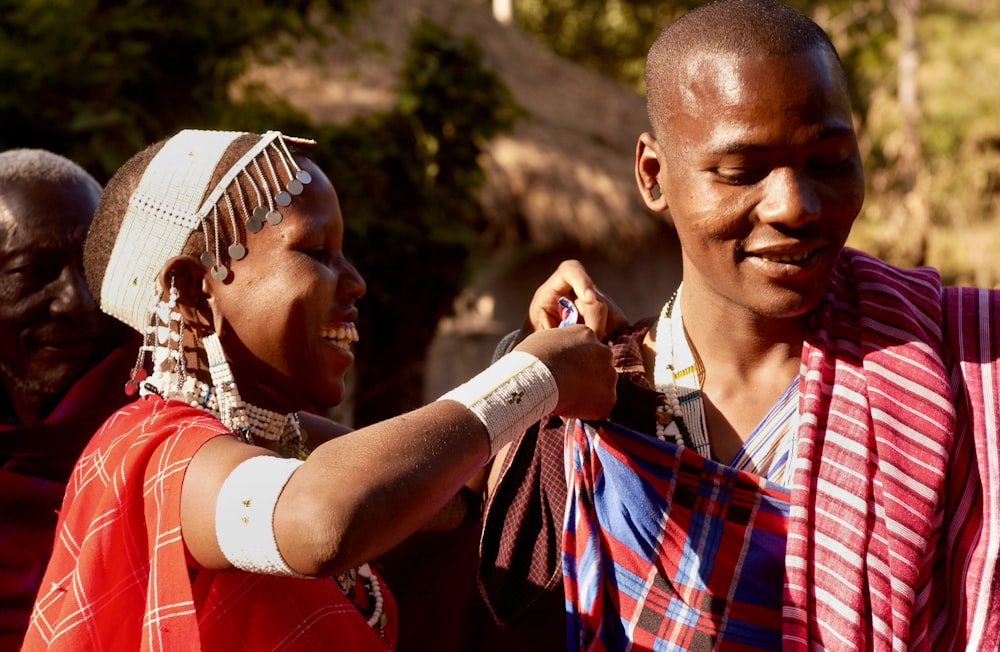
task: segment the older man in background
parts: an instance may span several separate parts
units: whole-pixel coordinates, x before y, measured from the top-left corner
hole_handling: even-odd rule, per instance
[[[81,167],[63,157],[44,150],[22,149],[0,152],[0,650],[19,649],[36,593],[50,554],[57,515],[67,479],[80,451],[106,416],[129,400],[122,387],[134,360],[137,342],[129,329],[101,313],[82,279],[82,244],[101,193],[101,185]]]

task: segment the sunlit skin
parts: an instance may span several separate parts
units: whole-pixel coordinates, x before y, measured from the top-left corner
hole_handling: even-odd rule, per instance
[[[644,133],[637,144],[637,181],[648,206],[657,211],[669,211],[682,246],[684,288],[681,302],[687,334],[705,369],[703,390],[713,454],[726,462],[797,372],[807,315],[826,291],[835,261],[860,210],[864,195],[864,180],[847,91],[830,53],[819,48],[790,57],[693,54],[679,79],[676,105],[663,112],[661,142]],[[647,340],[647,369],[651,369],[656,347],[655,332]]]
[[[279,225],[270,225],[247,237],[247,257],[231,263],[231,277],[222,283],[207,276],[205,283],[215,329],[219,334],[243,398],[256,405],[281,412],[330,407],[343,401],[344,375],[354,361],[348,342],[335,342],[336,335],[351,327],[359,314],[354,302],[365,293],[365,282],[343,253],[343,221],[335,189],[327,177],[310,161],[301,158],[299,163],[312,174],[313,181],[283,212],[284,218]]]
[[[101,313],[84,282],[81,259],[83,242],[99,196],[95,190],[81,185],[58,185],[37,181],[0,190],[0,355],[0,381],[11,398],[21,423],[40,423],[77,379],[111,351],[127,334],[123,325]]]
[[[365,293],[365,283],[343,254],[343,221],[333,185],[315,164],[300,157],[297,162],[312,175],[312,183],[282,211],[283,221],[246,236],[247,257],[231,263],[231,272],[224,281],[215,281],[195,256],[177,256],[166,263],[160,279],[165,290],[175,280],[189,345],[199,345],[194,333],[218,332],[243,401],[283,413],[336,404],[343,399],[344,375],[354,360],[346,341],[336,341],[338,332],[357,317],[356,301]],[[455,401],[439,401],[403,416],[332,438],[317,429],[325,427],[314,416],[306,426],[311,454],[283,489],[274,518],[275,536],[284,558],[296,571],[326,577],[376,557],[431,520],[487,460],[487,440],[481,420]],[[538,334],[519,345],[546,362],[560,386],[558,413],[605,416],[614,402],[614,375],[610,351],[584,326]],[[199,448],[185,473],[181,519],[184,541],[191,558],[204,568],[229,568],[216,540],[214,505],[221,484],[238,463],[263,451],[231,437],[216,437]],[[189,370],[204,375],[206,360],[189,357]]]

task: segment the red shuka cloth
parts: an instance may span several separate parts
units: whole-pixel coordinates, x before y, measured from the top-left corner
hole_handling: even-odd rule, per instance
[[[203,410],[151,396],[143,398],[114,414],[94,437],[73,472],[59,519],[56,545],[37,600],[25,642],[25,650],[143,650],[171,652],[181,650],[392,650],[395,638],[396,609],[386,586],[382,586],[388,624],[382,641],[332,579],[297,579],[228,571],[195,570],[189,566],[180,532],[180,496],[184,473],[193,454],[210,438],[230,435],[223,424]]]

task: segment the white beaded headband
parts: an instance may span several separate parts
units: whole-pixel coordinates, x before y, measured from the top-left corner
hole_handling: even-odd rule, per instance
[[[169,259],[180,254],[191,234],[200,229],[204,232],[206,250],[200,259],[216,279],[225,281],[230,271],[223,261],[223,248],[230,259],[238,260],[246,255],[246,248],[239,240],[236,205],[228,189],[234,186],[247,233],[259,232],[265,223],[277,224],[283,219],[277,208],[290,205],[292,196],[300,194],[311,179],[309,173],[298,166],[288,150],[286,140],[298,144],[316,144],[312,141],[289,137],[275,130],[264,133],[253,147],[231,167],[206,197],[206,193],[218,163],[232,142],[246,132],[183,130],[168,140],[148,165],[130,200],[103,279],[100,299],[103,310],[143,332],[147,324],[150,295],[158,295],[160,271]],[[220,213],[224,207],[229,216],[234,241],[227,244],[220,241]],[[215,242],[209,240],[208,225],[210,219]],[[269,155],[271,151],[280,165],[276,165]]]

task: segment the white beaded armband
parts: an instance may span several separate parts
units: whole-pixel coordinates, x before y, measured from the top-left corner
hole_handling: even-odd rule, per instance
[[[550,370],[536,356],[520,351],[514,351],[507,354],[475,377],[443,395],[439,400],[453,400],[463,404],[478,416],[488,431],[491,456],[533,424],[552,412],[558,403],[558,386]]]
[[[303,577],[286,564],[279,551],[273,529],[273,514],[278,498],[293,472],[302,464],[302,460],[265,456],[252,457],[239,464],[227,477],[219,491],[215,520],[217,541],[225,557],[234,567],[248,572]]]

